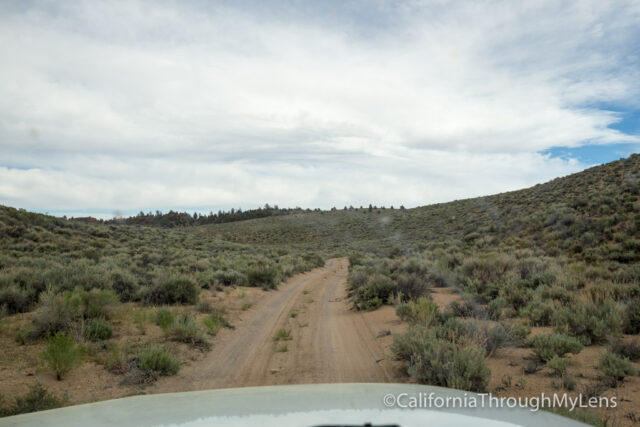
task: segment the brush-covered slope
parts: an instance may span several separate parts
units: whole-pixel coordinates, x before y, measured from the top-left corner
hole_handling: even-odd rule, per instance
[[[540,247],[552,256],[560,251],[593,260],[604,257],[622,262],[636,261],[640,255],[639,229],[640,217],[640,154],[599,166],[526,189],[488,196],[437,204],[411,209],[355,209],[260,219],[201,228],[200,233],[212,233],[224,240],[248,243],[283,243],[340,248],[409,248],[437,242],[454,242],[481,248],[491,246]]]
[[[217,250],[226,242],[243,244],[290,245],[316,249],[335,250],[378,249],[393,250],[418,248],[436,243],[464,245],[479,248],[496,246],[541,248],[550,255],[565,252],[585,260],[610,259],[625,263],[637,261],[640,256],[639,228],[640,216],[640,155],[633,155],[628,158],[602,165],[523,190],[408,209],[372,208],[328,211],[280,216],[220,224],[164,230],[158,228],[80,223],[0,206],[0,250],[7,251],[46,253],[90,251],[95,248],[142,245],[149,242]]]

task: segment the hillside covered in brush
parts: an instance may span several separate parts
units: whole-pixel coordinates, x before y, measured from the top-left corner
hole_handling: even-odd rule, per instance
[[[526,189],[488,196],[437,204],[411,209],[351,209],[257,220],[206,228],[207,232],[229,241],[249,243],[292,243],[312,246],[347,247],[355,249],[380,247],[408,249],[436,243],[443,244],[454,242],[469,247],[484,248],[499,245],[519,248],[532,247],[540,248],[550,255],[566,252],[586,260],[609,259],[626,263],[636,261],[640,255],[639,237],[640,217],[640,154],[599,166]]]
[[[226,212],[193,218],[188,224],[205,224],[192,229],[156,230],[143,226],[173,223],[165,214],[142,214],[121,221],[102,224],[86,224],[0,206],[0,247],[5,255],[11,251],[40,253],[53,252],[71,253],[85,251],[112,243],[127,244],[127,236],[144,236],[171,244],[176,239],[187,245],[211,241],[273,245],[283,244],[320,249],[362,249],[379,247],[406,250],[437,242],[452,242],[478,248],[497,245],[542,248],[550,255],[566,252],[587,260],[608,259],[624,262],[635,262],[640,255],[639,237],[640,209],[640,155],[633,155],[628,158],[602,165],[523,190],[408,209],[378,208],[349,208],[327,211],[298,213],[294,210],[267,207],[247,212],[247,218],[257,215],[262,218],[243,220],[243,212]],[[206,225],[208,220],[222,223]]]

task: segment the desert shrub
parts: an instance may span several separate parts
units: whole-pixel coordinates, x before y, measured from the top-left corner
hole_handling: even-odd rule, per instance
[[[485,356],[493,355],[496,351],[510,341],[507,329],[500,324],[492,327],[487,326],[470,321],[464,321],[454,317],[444,319],[442,323],[431,326],[437,338],[443,340],[461,345],[472,344],[484,350]]]
[[[63,406],[64,400],[57,397],[49,392],[40,382],[37,382],[32,385],[27,393],[22,396],[16,396],[13,406],[7,407],[0,407],[0,416],[10,416],[46,410],[53,409]]]
[[[547,326],[551,324],[551,318],[554,312],[555,308],[551,301],[544,301],[538,297],[536,297],[520,311],[520,315],[529,318],[533,326]]]
[[[618,339],[613,341],[609,345],[609,351],[629,360],[634,361],[640,359],[640,343],[637,339],[629,340]]]
[[[230,327],[230,324],[228,320],[224,315],[224,312],[221,310],[213,309],[210,315],[204,318],[202,321],[208,333],[213,336],[217,335],[217,334],[222,327]]]
[[[430,324],[437,338],[453,342],[459,342],[463,339],[470,337],[476,332],[476,326],[471,322],[463,321],[457,318],[452,317],[447,319],[442,323],[440,324],[432,322],[426,322],[428,327]],[[420,325],[425,326],[422,322]]]
[[[312,254],[306,254],[302,256],[302,258],[305,264],[305,270],[308,270],[314,268],[321,267],[325,265],[325,260],[321,255],[314,253],[310,253]]]
[[[640,298],[635,298],[627,302],[624,312],[624,332],[628,334],[636,334],[640,333]]]
[[[403,274],[398,277],[396,281],[397,291],[406,299],[414,299],[426,295],[429,290],[429,285],[425,278],[415,273],[408,274]]]
[[[354,296],[354,302],[357,308],[361,310],[373,310],[379,307],[388,300],[395,288],[393,281],[387,276],[380,274],[374,274],[368,278],[367,283],[357,289]]]
[[[437,288],[441,288],[453,285],[453,281],[447,273],[435,270],[437,271],[431,271],[427,276],[427,283]]]
[[[41,294],[38,312],[33,316],[32,320],[34,327],[34,333],[39,336],[43,336],[49,333],[54,333],[71,330],[80,314],[77,305],[74,304],[67,295],[57,294],[51,289]]]
[[[543,259],[532,257],[526,257],[518,260],[515,264],[514,269],[519,278],[524,280],[528,280],[532,278],[537,275],[544,273],[548,269],[548,265]]]
[[[84,327],[84,334],[85,338],[91,341],[96,341],[105,340],[111,338],[113,334],[113,329],[107,322],[100,318],[92,319],[87,322]]]
[[[506,299],[502,297],[498,297],[489,302],[487,310],[490,316],[493,320],[499,320],[502,314],[502,310],[509,304]]]
[[[553,370],[555,374],[559,376],[563,376],[570,362],[571,361],[567,358],[557,356],[553,356],[551,359],[546,362],[546,365]]]
[[[181,275],[171,275],[164,279],[160,280],[149,289],[146,294],[145,299],[148,304],[154,304],[158,305],[167,304],[196,304],[198,296],[198,288],[195,282],[187,276]]]
[[[607,376],[613,378],[618,381],[622,381],[625,376],[630,376],[637,375],[637,372],[635,368],[628,359],[610,352],[604,352],[600,358],[598,366],[603,373]]]
[[[349,255],[349,264],[350,268],[356,266],[361,265],[364,258],[363,254],[359,252],[354,252]]]
[[[133,312],[133,321],[136,326],[141,334],[146,334],[146,329],[148,324],[150,320],[150,315],[148,311],[144,309],[140,309]]]
[[[561,304],[566,306],[574,302],[575,298],[573,293],[569,292],[565,287],[558,286],[554,286],[546,289],[546,286],[543,293],[545,297],[557,301]]]
[[[369,277],[368,273],[365,269],[361,267],[357,267],[352,269],[349,273],[348,278],[348,286],[351,291],[357,291],[358,289],[366,284]]]
[[[576,390],[575,389],[578,383],[574,375],[569,372],[565,371],[561,374],[562,378],[562,384],[564,388],[570,391]]]
[[[578,339],[561,334],[555,333],[550,335],[538,334],[528,340],[528,345],[534,348],[534,353],[541,361],[546,362],[550,360],[555,356],[561,357],[568,353],[577,354],[583,349],[583,346]]]
[[[276,267],[266,262],[261,260],[249,268],[247,272],[247,277],[249,286],[259,286],[266,289],[274,289],[276,286],[276,279],[278,275],[278,271]]]
[[[490,356],[494,355],[496,351],[511,342],[511,338],[509,332],[507,328],[500,324],[494,326],[487,329],[483,335],[485,336],[483,340],[484,344],[485,355]]]
[[[512,325],[511,324],[509,333],[510,333],[512,343],[518,346],[523,346],[526,342],[527,337],[531,332],[531,327],[523,323],[516,323]]]
[[[247,276],[235,270],[219,270],[215,272],[214,277],[215,283],[224,286],[236,286],[241,285],[248,284],[248,280]]]
[[[137,297],[139,287],[136,278],[129,272],[121,270],[118,270],[111,273],[111,285],[113,290],[121,302],[134,301]]]
[[[47,338],[45,350],[42,353],[42,357],[48,367],[55,372],[57,380],[62,380],[65,375],[77,364],[81,361],[82,355],[82,349],[77,346],[71,336],[64,332],[58,332],[54,335]]]
[[[210,344],[202,330],[198,326],[193,317],[188,315],[177,315],[174,320],[169,329],[169,334],[172,340],[186,343],[193,346],[207,349],[210,348]]]
[[[47,283],[54,283],[57,289],[64,291],[71,291],[77,288],[88,290],[93,288],[102,289],[106,289],[110,287],[110,276],[105,270],[103,265],[98,265],[86,258],[73,261],[66,265],[56,265],[47,271]]]
[[[448,310],[453,316],[460,317],[473,317],[475,311],[471,303],[467,301],[453,301],[448,305]]]
[[[292,339],[292,335],[291,330],[283,328],[280,328],[273,337],[274,341],[286,340],[284,341],[290,340]]]
[[[478,258],[472,258],[463,263],[460,269],[464,278],[478,281],[483,284],[495,281],[503,276],[512,266],[512,260],[506,256],[493,254],[491,254]]]
[[[205,270],[207,271],[199,272],[196,276],[197,285],[204,289],[210,289],[217,285],[216,274],[215,272],[210,270]]]
[[[20,313],[29,311],[31,307],[33,298],[31,293],[28,291],[12,285],[12,286],[0,290],[0,307],[4,307],[8,314]]]
[[[397,315],[403,320],[413,323],[426,326],[433,325],[439,323],[444,319],[440,311],[438,305],[429,298],[425,297],[421,297],[416,300],[400,304],[396,309]]]
[[[18,327],[14,332],[14,338],[16,342],[22,345],[26,344],[27,342],[36,337],[34,331],[26,327]]]
[[[590,345],[604,342],[608,337],[617,336],[621,333],[622,327],[622,319],[612,302],[608,301],[603,304],[597,304],[591,303],[583,304],[573,307],[568,307],[557,310],[553,316],[554,329],[558,332],[564,333],[579,338],[584,345]]]
[[[118,300],[116,296],[109,290],[93,289],[86,291],[78,288],[71,293],[65,294],[77,308],[77,309],[85,319],[105,318],[109,318],[117,306]]]
[[[125,373],[129,368],[127,361],[127,354],[126,347],[115,341],[111,341],[106,343],[106,349],[107,353],[103,361],[104,365],[111,373],[120,374]]]
[[[150,346],[143,349],[138,355],[139,365],[140,369],[147,371],[152,371],[164,376],[170,376],[176,374],[180,368],[180,360],[174,357],[168,349],[158,346]]]
[[[491,373],[484,363],[483,351],[475,346],[469,345],[463,348],[451,342],[437,338],[429,328],[418,326],[413,326],[403,335],[395,336],[392,349],[397,359],[406,361],[408,374],[421,383],[479,392],[485,390]]]
[[[516,283],[508,283],[505,287],[501,294],[516,311],[520,310],[527,305],[527,303],[531,301],[533,291],[530,289],[521,286]]]
[[[167,308],[161,308],[156,311],[154,320],[155,324],[165,331],[167,331],[170,326],[174,323],[175,315]]]

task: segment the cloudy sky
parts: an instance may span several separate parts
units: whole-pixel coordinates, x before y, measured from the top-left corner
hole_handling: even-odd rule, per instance
[[[640,151],[640,1],[372,1],[52,1],[0,2],[0,204],[56,214],[110,216],[114,213],[174,209],[205,212],[233,207],[252,208],[268,203],[283,206],[322,207],[369,204],[414,206],[522,188]]]

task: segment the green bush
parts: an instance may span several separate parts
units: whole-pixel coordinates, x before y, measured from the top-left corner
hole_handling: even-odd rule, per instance
[[[75,324],[80,315],[78,307],[73,303],[67,295],[57,294],[51,289],[41,294],[38,312],[33,316],[32,320],[34,327],[34,333],[38,336],[43,336],[50,333],[54,334],[61,331],[70,331]]]
[[[425,277],[415,273],[410,273],[408,274],[403,274],[398,277],[396,281],[397,292],[402,295],[406,299],[415,299],[428,294],[430,287],[429,283]]]
[[[309,270],[315,268],[321,267],[325,265],[325,259],[321,255],[314,253],[309,253],[311,254],[306,254],[302,256],[302,258],[305,264],[305,270]]]
[[[545,363],[550,368],[554,370],[555,374],[559,376],[563,376],[570,362],[571,361],[567,358],[557,356],[553,356],[553,357]]]
[[[609,344],[609,350],[613,353],[617,354],[622,357],[627,358],[632,361],[640,360],[640,343],[637,339],[631,340],[627,340],[619,339],[615,340]]]
[[[173,340],[186,343],[193,346],[207,349],[210,348],[210,344],[202,330],[197,325],[194,318],[188,315],[177,315],[169,329],[169,334]]]
[[[235,270],[219,270],[214,273],[214,281],[218,284],[224,286],[236,286],[248,284],[248,279],[246,275],[239,272]]]
[[[523,323],[514,323],[510,328],[510,334],[513,344],[519,346],[523,346],[526,342],[527,337],[532,331],[531,327]]]
[[[421,322],[417,323],[417,325],[424,326],[431,326],[437,338],[452,342],[459,342],[463,338],[470,337],[476,333],[477,329],[474,323],[468,321],[464,321],[457,318],[448,318],[443,323],[439,324],[433,321]]]
[[[156,372],[164,376],[170,376],[176,374],[180,368],[180,360],[173,356],[169,350],[163,347],[155,346],[150,346],[143,349],[138,356],[139,366],[142,370]]]
[[[230,324],[228,320],[224,315],[223,311],[215,309],[209,315],[202,320],[203,324],[207,330],[208,333],[213,336],[217,335],[217,334],[222,327],[230,327]]]
[[[624,332],[628,334],[636,334],[640,333],[640,298],[635,298],[627,302],[624,312]]]
[[[551,319],[555,309],[553,303],[550,301],[544,301],[536,297],[521,310],[520,314],[523,316],[528,317],[533,326],[549,326],[551,323]]]
[[[465,318],[469,317],[473,317],[476,311],[473,305],[468,301],[461,301],[455,300],[449,304],[447,312],[456,317],[461,317]]]
[[[348,278],[348,285],[350,290],[355,292],[356,291],[367,283],[369,276],[368,272],[362,267],[357,267],[352,269],[349,273]]]
[[[443,317],[437,304],[428,297],[421,297],[414,301],[410,301],[407,303],[402,303],[396,307],[396,314],[403,320],[413,323],[425,326],[431,326],[442,322]]]
[[[507,307],[508,303],[506,299],[502,297],[498,297],[490,301],[488,305],[487,310],[490,316],[494,320],[499,320],[502,314],[503,308]]]
[[[111,275],[112,288],[121,302],[127,302],[136,300],[139,289],[137,281],[134,275],[126,271],[119,270],[113,272]]]
[[[622,328],[622,319],[612,302],[608,301],[602,304],[587,303],[571,307],[564,308],[557,310],[553,317],[554,330],[563,333],[579,338],[583,345],[598,344],[604,342],[611,337],[620,335]]]
[[[624,377],[637,375],[637,372],[635,368],[627,358],[624,358],[616,354],[610,352],[606,352],[599,358],[599,368],[604,374],[619,381],[623,381]]]
[[[406,362],[408,374],[421,383],[478,392],[486,390],[491,373],[484,362],[483,350],[473,345],[461,347],[451,342],[437,338],[431,329],[420,326],[413,326],[403,335],[395,336],[392,349],[397,359]]]
[[[8,314],[20,313],[29,311],[33,302],[33,293],[15,286],[11,286],[0,290],[0,307],[4,307]]]
[[[146,334],[147,325],[150,320],[150,314],[147,310],[143,309],[139,309],[133,312],[133,321],[139,331],[142,335]]]
[[[159,305],[166,304],[170,305],[175,304],[196,304],[198,297],[198,288],[195,282],[187,276],[181,275],[171,275],[168,277],[159,281],[148,290],[146,294],[145,299],[148,304],[152,304]]]
[[[497,350],[501,348],[510,343],[511,337],[509,334],[509,330],[502,325],[498,324],[494,326],[489,328],[485,328],[483,333],[484,337],[483,341],[484,345],[485,355],[490,356],[494,355]]]
[[[509,269],[513,267],[513,260],[506,255],[488,254],[477,258],[472,258],[463,263],[460,269],[464,281],[476,281],[482,285],[494,282],[504,276]]]
[[[521,310],[524,307],[530,302],[532,297],[533,291],[527,288],[523,287],[516,283],[509,283],[505,287],[501,293],[511,306],[517,311]]]
[[[285,340],[285,341],[293,339],[292,338],[291,330],[290,330],[282,328],[277,331],[276,335],[272,338],[276,341]]]
[[[113,333],[112,327],[105,321],[102,319],[98,318],[89,320],[85,325],[84,330],[84,334],[85,338],[91,341],[97,341],[104,340],[108,339],[112,337]]]
[[[77,289],[67,295],[85,319],[105,318],[109,318],[115,309],[119,299],[109,290],[95,289],[95,288],[88,291]]]
[[[547,362],[555,356],[561,357],[568,353],[577,354],[581,352],[583,348],[583,346],[578,339],[561,334],[555,333],[550,335],[539,334],[529,339],[528,343],[534,350],[535,355],[543,362]]]
[[[14,338],[16,342],[22,345],[26,344],[28,341],[36,337],[36,335],[33,330],[30,329],[25,327],[20,327],[14,331]]]
[[[249,286],[259,286],[266,289],[274,289],[276,286],[276,279],[278,275],[278,271],[276,267],[264,261],[259,261],[259,262],[250,267],[247,272],[247,277]]]
[[[395,288],[394,282],[387,276],[380,274],[374,274],[368,278],[367,283],[357,289],[354,296],[354,302],[357,308],[361,310],[373,310],[379,307],[388,300]]]
[[[175,316],[169,309],[165,308],[161,308],[156,311],[154,320],[156,325],[157,325],[164,331],[168,331],[169,327],[174,323]]]
[[[64,404],[64,400],[57,397],[49,392],[40,382],[36,382],[24,396],[16,396],[13,406],[9,407],[0,407],[0,416],[10,416],[58,408]]]
[[[45,362],[56,374],[57,380],[62,380],[65,375],[77,364],[82,360],[82,351],[74,342],[71,336],[64,332],[59,332],[52,336],[48,337],[45,349],[42,353],[42,357]]]

